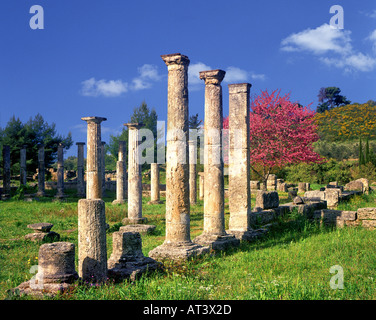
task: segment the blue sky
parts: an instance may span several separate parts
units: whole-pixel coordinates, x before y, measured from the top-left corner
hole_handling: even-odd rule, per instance
[[[376,2],[372,0],[353,1],[301,0],[233,0],[229,1],[213,0],[188,1],[146,0],[133,1],[121,0],[2,0],[0,14],[0,37],[1,41],[0,62],[0,126],[4,127],[13,114],[24,122],[39,113],[50,123],[54,122],[58,132],[65,135],[70,131],[75,142],[86,141],[86,123],[80,119],[85,116],[102,116],[108,119],[102,126],[102,140],[108,142],[111,134],[118,135],[135,108],[145,100],[149,107],[155,107],[160,121],[166,120],[167,106],[167,68],[159,55],[179,52],[190,57],[189,78],[189,102],[190,114],[198,113],[202,120],[204,115],[204,85],[197,72],[212,69],[222,69],[227,72],[223,84],[224,115],[228,115],[228,83],[247,82],[252,83],[251,94],[259,94],[261,90],[281,89],[282,93],[291,93],[291,98],[305,105],[312,103],[314,109],[317,104],[317,95],[320,87],[337,86],[349,100],[361,103],[376,98]],[[32,5],[41,5],[44,10],[44,30],[31,30],[29,23],[33,15],[29,12]],[[341,5],[344,11],[344,29],[330,28],[330,6]],[[75,144],[65,155],[76,155]]]

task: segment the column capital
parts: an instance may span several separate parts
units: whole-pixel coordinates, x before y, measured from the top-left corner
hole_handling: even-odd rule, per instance
[[[226,73],[225,71],[218,69],[214,70],[203,71],[199,72],[199,78],[204,80],[205,81],[205,85],[211,84],[216,85],[220,85]]]
[[[129,127],[127,128],[131,130],[134,129],[141,129],[139,128],[146,126],[141,122],[139,123],[126,123],[123,125]]]
[[[253,84],[247,83],[237,83],[235,84],[230,84],[228,85],[229,91],[230,94],[243,93],[247,93],[250,89],[252,85]]]
[[[106,121],[107,119],[108,118],[100,117],[93,116],[91,117],[84,117],[80,119],[87,122],[94,122],[98,124],[99,124],[103,121]]]
[[[167,66],[176,65],[183,65],[188,66],[190,62],[189,58],[186,56],[179,53],[175,53],[171,54],[161,55],[161,57]]]
[[[76,142],[76,145],[85,145],[85,142]]]

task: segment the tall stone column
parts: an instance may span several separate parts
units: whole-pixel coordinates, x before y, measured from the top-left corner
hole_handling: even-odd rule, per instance
[[[125,124],[128,128],[128,193],[128,217],[122,220],[124,224],[137,224],[146,223],[147,219],[142,217],[142,181],[140,160],[139,149],[139,129],[144,126],[142,123],[127,123]]]
[[[45,157],[44,144],[42,143],[40,144],[38,144],[38,189],[37,196],[45,196]]]
[[[204,172],[200,172],[198,173],[199,177],[199,199],[202,200],[204,199]]]
[[[10,146],[8,145],[4,145],[3,148],[3,190],[2,199],[6,199],[10,198],[11,188],[11,169],[10,150]]]
[[[159,164],[157,163],[151,163],[151,200],[147,203],[150,204],[159,204],[163,203],[160,199],[160,183],[159,168]]]
[[[127,181],[126,177],[125,156],[125,152],[126,150],[125,145],[125,141],[119,141],[118,162],[117,160],[116,169],[116,200],[113,201],[113,204],[124,204],[126,201],[126,191]]]
[[[58,146],[57,157],[57,191],[56,198],[60,198],[58,199],[64,198],[64,154],[63,152],[64,146],[61,142]]]
[[[81,119],[87,122],[87,178],[86,199],[80,199],[78,203],[78,271],[79,275],[84,281],[99,282],[105,281],[107,277],[107,258],[106,235],[105,206],[105,202],[101,199],[102,193],[102,182],[100,150],[101,148],[101,122],[107,120],[106,118],[96,117],[85,117]]]
[[[188,140],[189,148],[189,179],[190,199],[190,204],[194,206],[197,202],[197,189],[196,172],[197,152],[196,140],[190,140],[189,142]]]
[[[106,142],[102,141],[101,142],[101,149],[100,153],[101,159],[101,164],[102,182],[102,197],[106,196],[105,195],[106,186],[105,169],[105,146]]]
[[[84,147],[85,143],[83,142],[77,142],[76,144],[78,148],[77,149],[77,196],[81,198],[85,197],[85,191],[84,170]]]
[[[221,70],[212,70],[200,72],[200,79],[205,80],[205,113],[204,128],[205,132],[204,141],[204,173],[205,177],[204,182],[204,229],[202,234],[194,239],[194,242],[208,246],[214,250],[222,250],[232,246],[237,246],[241,242],[232,235],[226,233],[225,229],[224,208],[224,177],[222,147],[222,134],[223,120],[222,97],[222,90],[221,83],[225,75],[225,71]]]
[[[161,56],[168,68],[168,95],[167,126],[166,187],[166,237],[164,243],[149,252],[149,256],[157,260],[170,259],[176,260],[189,258],[209,251],[209,247],[203,247],[192,242],[190,236],[190,218],[189,187],[188,138],[189,133],[188,122],[188,66],[190,61],[187,56],[179,54],[170,54]]]
[[[24,145],[20,150],[20,185],[26,185],[27,181],[27,177],[26,162],[26,145]]]
[[[238,239],[245,240],[250,240],[254,239],[254,234],[250,225],[251,205],[250,182],[250,127],[249,123],[250,101],[250,92],[251,84],[247,83],[241,83],[239,84],[231,84],[228,86],[229,90],[229,166],[229,206],[230,216],[228,233],[234,234]]]

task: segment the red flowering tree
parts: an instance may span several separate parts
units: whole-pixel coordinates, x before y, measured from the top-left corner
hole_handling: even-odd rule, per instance
[[[270,93],[266,90],[256,97],[251,101],[250,124],[250,158],[252,170],[259,176],[266,188],[266,181],[273,168],[286,166],[284,165],[303,162],[308,163],[315,163],[323,161],[320,155],[313,151],[313,147],[312,143],[318,140],[317,127],[313,117],[315,113],[308,108],[303,106],[296,102],[291,102],[289,94],[282,96],[279,89]],[[228,117],[224,119],[224,129],[228,129]]]

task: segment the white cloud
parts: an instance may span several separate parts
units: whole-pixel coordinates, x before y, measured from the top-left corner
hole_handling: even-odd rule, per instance
[[[286,51],[308,51],[318,55],[329,52],[342,53],[352,51],[351,40],[351,31],[332,28],[329,24],[324,24],[314,29],[307,29],[297,33],[294,33],[281,41],[281,50]]]
[[[151,87],[152,85],[152,81],[158,81],[161,77],[158,73],[158,71],[157,66],[148,64],[144,64],[143,66],[138,68],[138,70],[139,76],[133,79],[132,82],[131,89],[134,90],[138,90],[147,89]]]
[[[112,97],[116,97],[121,95],[131,90],[137,91],[138,90],[149,89],[152,85],[153,81],[157,81],[161,79],[161,77],[158,73],[158,70],[156,66],[148,64],[144,64],[144,65],[138,68],[139,75],[131,80],[131,83],[125,82],[122,80],[104,80],[106,79],[97,80],[93,77],[89,79],[82,82],[81,94],[84,96],[99,97],[97,96]]]
[[[307,29],[297,33],[292,34],[281,41],[281,50],[288,52],[298,52],[305,51],[319,57],[319,61],[329,66],[333,66],[337,68],[342,69],[347,73],[355,71],[365,72],[372,71],[376,66],[376,57],[358,52],[353,49],[351,42],[351,30],[335,29],[326,23],[314,29]],[[376,29],[367,39],[373,42],[375,53],[376,51]]]
[[[209,66],[201,62],[197,62],[199,63],[192,64],[189,66],[188,71],[188,84],[190,84],[194,85],[203,83],[203,80],[200,80],[199,76],[199,72],[204,71],[211,70],[213,69]]]
[[[107,81],[103,79],[101,80],[96,80],[94,77],[89,79],[82,82],[82,87],[81,91],[82,95],[96,97],[102,95],[106,97],[115,97],[120,95],[128,91],[128,84],[119,80],[111,80]]]
[[[372,43],[372,44],[374,52],[376,53],[376,28],[374,31],[370,33],[370,35],[365,39],[368,40]]]

